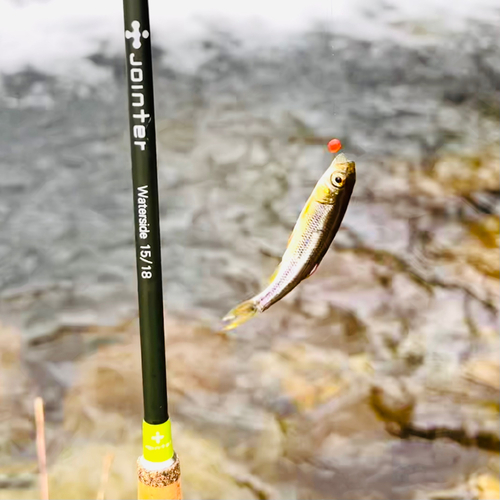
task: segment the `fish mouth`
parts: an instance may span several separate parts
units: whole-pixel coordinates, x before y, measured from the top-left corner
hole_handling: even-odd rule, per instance
[[[348,160],[344,153],[341,153],[335,157],[333,161],[334,164],[341,164],[348,163]]]
[[[348,176],[355,173],[355,161],[349,161],[344,153],[342,153],[335,157],[332,163],[332,167],[337,171],[342,172]]]

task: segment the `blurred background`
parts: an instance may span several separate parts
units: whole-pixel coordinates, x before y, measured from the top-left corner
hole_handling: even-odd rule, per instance
[[[496,1],[320,0],[229,2],[225,0],[169,2],[150,0],[154,55],[168,370],[174,444],[181,458],[185,499],[498,499],[499,403],[499,341],[497,329],[499,285],[499,184],[500,10]],[[130,499],[136,496],[135,460],[141,452],[142,397],[137,316],[131,185],[124,64],[123,16],[121,1],[0,0],[0,499],[38,499],[33,398],[41,395],[45,400],[50,494],[53,499],[95,499],[105,457],[113,459],[105,491],[106,499]],[[325,146],[333,136],[341,139],[346,154],[357,162],[357,184],[344,223],[318,272],[262,316],[241,327],[230,341],[215,335],[219,318],[237,303],[257,292],[279,262],[294,222],[317,179],[332,160]]]

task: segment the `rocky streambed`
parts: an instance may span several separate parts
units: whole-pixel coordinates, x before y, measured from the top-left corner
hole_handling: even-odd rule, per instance
[[[499,114],[500,65],[493,24],[470,24],[466,32],[437,33],[410,25],[401,27],[401,40],[367,40],[333,33],[320,27],[266,51],[250,49],[228,30],[214,29],[196,48],[204,60],[191,72],[179,70],[171,53],[158,50],[156,60],[158,134],[169,377],[175,444],[182,458],[187,498],[464,498],[498,498],[498,368]],[[47,405],[52,498],[93,498],[99,483],[101,458],[110,450],[116,455],[109,484],[109,499],[134,497],[133,460],[140,451],[141,390],[135,309],[132,210],[121,58],[105,52],[88,55],[103,78],[98,85],[73,85],[31,69],[3,77],[0,146],[2,152],[0,256],[3,324],[15,324],[21,333],[2,331],[2,496],[33,497],[34,451],[31,396],[41,392]],[[357,161],[358,182],[343,226],[319,271],[279,304],[226,340],[216,335],[217,319],[237,302],[256,292],[277,264],[301,205],[331,158],[324,147],[331,137],[341,137],[347,154]],[[80,479],[64,480],[71,468],[79,470]]]

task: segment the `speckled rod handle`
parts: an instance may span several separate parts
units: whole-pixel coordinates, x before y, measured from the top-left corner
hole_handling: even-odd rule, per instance
[[[148,462],[142,455],[138,460],[138,500],[182,500],[180,465],[176,454],[172,458],[165,462]]]

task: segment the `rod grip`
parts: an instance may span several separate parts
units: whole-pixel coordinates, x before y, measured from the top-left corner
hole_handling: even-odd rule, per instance
[[[182,500],[180,463],[176,454],[173,458],[165,462],[157,463],[146,461],[142,455],[138,460],[138,500]]]

